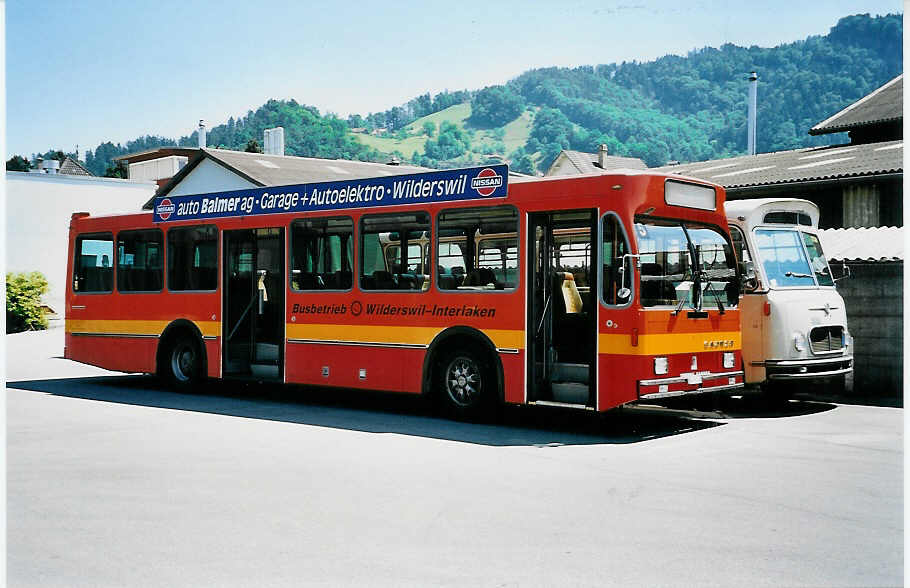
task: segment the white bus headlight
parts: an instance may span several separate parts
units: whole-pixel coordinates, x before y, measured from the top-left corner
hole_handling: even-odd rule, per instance
[[[723,367],[727,369],[732,369],[735,365],[735,354],[732,352],[723,352]]]
[[[793,341],[794,347],[797,352],[804,352],[806,348],[806,343],[805,336],[797,331],[793,336]]]
[[[668,373],[668,358],[664,357],[656,357],[654,360],[654,373],[657,375],[663,375]]]

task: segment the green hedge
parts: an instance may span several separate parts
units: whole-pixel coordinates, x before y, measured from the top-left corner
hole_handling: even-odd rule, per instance
[[[48,323],[41,306],[41,296],[48,291],[48,283],[45,277],[38,271],[27,273],[6,273],[6,328],[7,334],[29,330],[41,330],[47,328]]]

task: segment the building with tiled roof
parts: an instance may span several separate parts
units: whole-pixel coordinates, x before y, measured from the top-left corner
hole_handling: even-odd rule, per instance
[[[68,156],[67,156],[60,165],[59,173],[64,175],[79,176],[95,176],[92,173],[76,160]]]
[[[902,138],[902,73],[878,89],[811,128],[808,134],[818,135],[848,131],[852,144]]]
[[[641,159],[607,155],[606,145],[601,145],[599,152],[594,154],[571,150],[562,150],[544,175],[549,176],[601,173],[605,170],[630,169],[635,169],[639,170],[646,169],[646,165]]]
[[[854,227],[903,226],[903,207],[902,74],[868,95],[814,126],[810,132],[814,135],[842,132],[849,132],[850,144],[807,148],[656,167],[654,171],[684,175],[717,183],[725,187],[729,200],[776,197],[795,197],[813,201],[820,209],[819,227],[823,228]],[[563,150],[545,175],[596,173],[619,167],[643,169],[641,160],[609,156],[598,166],[598,156],[606,156],[605,151],[599,155]]]
[[[261,187],[356,179],[417,173],[430,170],[421,167],[395,164],[263,154],[217,149],[202,148],[193,150],[193,154],[182,168],[158,189],[156,197],[167,195],[176,196]],[[144,209],[151,209],[154,198],[145,203]]]
[[[817,147],[658,167],[655,171],[690,176],[720,184],[726,189],[728,199],[776,197],[798,197],[813,201],[821,210],[820,227],[902,225],[903,140],[873,143]]]
[[[902,75],[811,128],[811,134],[848,132],[851,142],[847,144],[809,148],[658,167],[657,171],[680,174],[714,182],[724,186],[729,199],[776,197],[795,197],[808,199],[820,207],[820,228],[898,226],[903,225]]]

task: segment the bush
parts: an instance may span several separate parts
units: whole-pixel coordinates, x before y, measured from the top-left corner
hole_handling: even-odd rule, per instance
[[[48,325],[47,320],[41,307],[41,296],[48,291],[48,283],[45,277],[38,271],[27,273],[7,273],[6,278],[6,325],[7,333],[13,333],[28,330],[39,330],[46,329]]]

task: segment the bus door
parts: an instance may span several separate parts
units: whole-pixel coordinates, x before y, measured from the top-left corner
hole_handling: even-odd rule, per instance
[[[285,287],[284,274],[284,228],[268,228],[262,229],[225,231],[224,266],[223,359],[223,376],[246,377],[267,380],[282,380],[283,362]]]
[[[533,402],[551,402],[589,407],[595,407],[595,336],[597,320],[597,276],[596,211],[592,210],[529,214],[528,297],[528,401]]]

